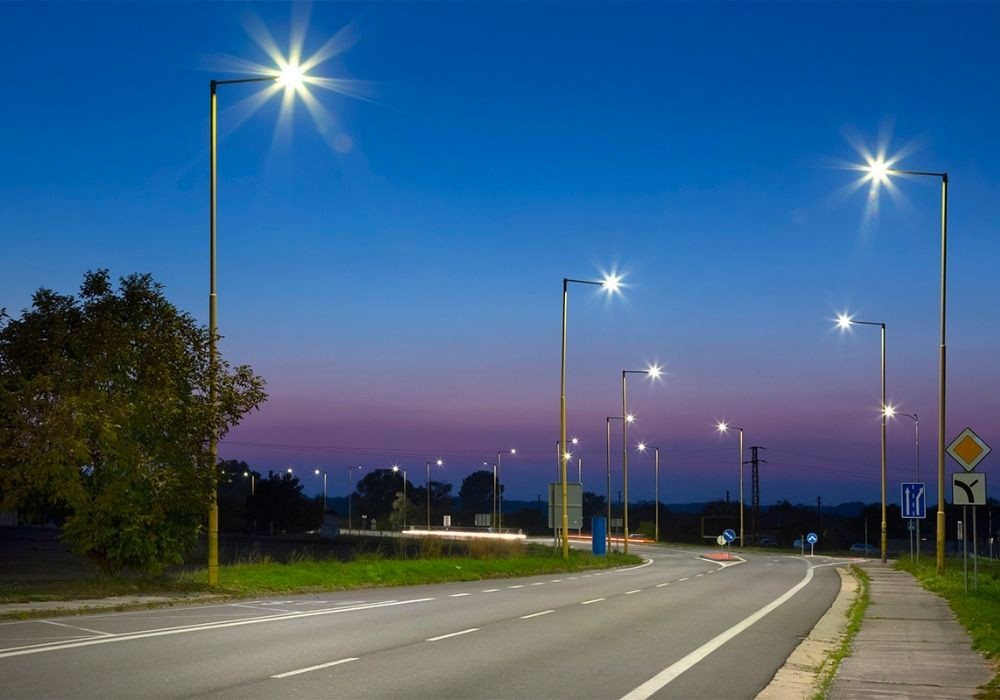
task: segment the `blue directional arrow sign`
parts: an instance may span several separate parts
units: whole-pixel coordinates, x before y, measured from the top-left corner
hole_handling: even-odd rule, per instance
[[[809,532],[806,537],[806,541],[811,545],[815,545],[818,541],[818,537],[815,533]]]
[[[726,529],[722,534],[728,544],[732,542],[736,539],[736,534],[734,530],[730,529]]]
[[[925,483],[921,482],[902,482],[901,487],[902,517],[905,519],[926,518],[926,494]]]

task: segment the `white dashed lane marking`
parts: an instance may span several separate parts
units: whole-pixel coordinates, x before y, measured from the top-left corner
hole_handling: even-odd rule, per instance
[[[520,617],[520,619],[528,619],[545,615],[549,614],[554,612],[554,610],[548,610],[526,615]]]
[[[429,642],[433,642],[454,637],[471,633],[479,630],[479,628],[469,628],[461,631],[438,636],[426,639],[425,641]]]
[[[606,599],[602,597],[600,598],[592,599],[590,600],[581,602],[581,605],[587,605],[605,600]]]
[[[456,598],[459,597],[463,597],[471,595],[470,593],[458,593],[454,594],[452,594],[448,597]]]
[[[312,671],[330,667],[357,660],[358,657],[351,657],[331,662],[326,663],[303,668],[279,674],[272,675],[271,678],[280,679]]]
[[[630,595],[635,594],[641,592],[641,589],[634,589],[636,590],[631,590],[624,593],[624,595]]]

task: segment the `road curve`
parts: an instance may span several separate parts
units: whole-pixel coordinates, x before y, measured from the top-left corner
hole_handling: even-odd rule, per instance
[[[132,698],[136,697],[291,698],[337,697],[358,698],[638,698],[652,697],[751,698],[762,688],[832,602],[840,588],[834,558],[747,554],[742,562],[727,565],[700,559],[698,550],[636,546],[634,552],[648,559],[642,566],[612,571],[284,597],[217,605],[0,623],[0,698]]]

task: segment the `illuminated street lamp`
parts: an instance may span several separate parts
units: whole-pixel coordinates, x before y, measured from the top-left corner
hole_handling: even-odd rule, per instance
[[[214,587],[218,585],[218,505],[214,473],[218,459],[217,450],[218,437],[214,423],[216,406],[217,378],[217,296],[216,271],[217,152],[217,87],[223,85],[266,82],[275,85],[283,85],[287,96],[298,91],[306,78],[297,62],[281,61],[280,69],[264,75],[237,79],[210,81],[210,151],[209,155],[210,183],[210,283],[209,306],[209,405],[213,413],[213,425],[209,440],[209,459],[212,466],[213,482],[211,487],[208,517],[208,585]]]
[[[430,468],[433,461],[426,461],[426,512],[427,516],[426,523],[427,530],[430,531],[431,524],[430,513]],[[444,463],[443,460],[439,458],[433,462],[440,468]]]
[[[497,451],[496,472],[494,483],[494,491],[498,500],[496,508],[496,527],[498,532],[502,526],[502,488],[497,492],[496,479],[502,479],[501,470],[501,455],[506,451]],[[512,448],[505,452],[513,456],[517,454],[516,448]]]
[[[401,469],[398,465],[393,465],[392,470],[394,472],[402,472],[402,531],[405,531],[406,525],[406,513],[407,509],[406,490],[406,482],[407,480],[405,468]]]
[[[607,416],[606,421],[607,475],[607,516],[608,520],[607,525],[607,548],[610,552],[611,544],[611,529],[612,511],[611,488],[611,458],[610,435],[610,422],[613,420],[622,420],[622,416]],[[635,422],[635,416],[630,414],[624,419],[630,423]]]
[[[244,471],[243,476],[250,479],[251,487],[251,495],[255,495],[255,474],[250,471]]]
[[[920,483],[920,462],[919,439],[919,420],[917,414],[913,413],[907,413],[896,410],[894,406],[888,405],[885,410],[886,417],[890,419],[897,415],[907,417],[913,420],[915,428],[915,460],[916,476],[915,481]],[[920,549],[920,518],[915,518],[916,559],[919,563]]]
[[[893,161],[887,161],[883,158],[871,159],[862,168],[874,184],[889,184],[890,176],[897,175],[941,178],[941,248],[940,271],[940,323],[938,440],[937,461],[938,505],[936,523],[936,571],[939,576],[944,574],[945,532],[946,527],[944,505],[945,482],[946,412],[946,373],[947,367],[946,344],[947,252],[947,220],[949,175],[945,172],[932,172],[903,170],[892,167]]]
[[[838,314],[837,325],[841,330],[846,330],[855,325],[879,326],[881,333],[881,404],[880,408],[881,424],[881,468],[880,472],[881,502],[881,560],[884,564],[887,560],[887,535],[886,492],[887,469],[886,458],[886,420],[887,416],[886,391],[886,324],[878,322],[859,321],[846,314]]]
[[[318,470],[318,468],[314,470],[314,474],[318,476],[322,473],[323,481],[323,512],[325,515],[327,508],[327,473],[324,471]]]
[[[726,422],[720,421],[715,428],[721,433],[725,433],[730,429],[739,431],[739,504],[740,512],[739,539],[741,549],[744,545],[744,458],[744,450],[743,446],[744,430],[742,427],[728,426]]]
[[[623,516],[624,554],[628,554],[629,538],[629,527],[628,514],[629,502],[628,498],[627,429],[629,421],[622,421],[622,430],[623,448],[622,453],[624,505]],[[627,406],[627,375],[632,374],[642,374],[653,380],[659,379],[663,369],[658,365],[652,365],[644,370],[622,370],[622,414],[626,416],[630,415]]]
[[[659,461],[659,448],[654,446],[648,446],[644,443],[640,442],[637,447],[638,451],[644,452],[648,449],[654,450],[655,459],[654,462],[654,478],[655,508],[655,531],[654,540],[659,543],[659,509],[660,505],[658,481]]]
[[[348,479],[348,490],[347,495],[349,515],[349,520],[348,531],[352,530],[352,497],[353,493],[352,474],[355,469],[359,471],[364,468],[360,465],[356,466],[351,466],[347,467]]]
[[[560,427],[559,446],[566,446],[567,432],[566,384],[567,342],[568,291],[569,283],[593,285],[598,286],[604,291],[610,294],[618,292],[621,286],[621,277],[615,274],[609,274],[602,281],[582,280],[563,278],[562,283],[562,315],[561,336]],[[566,465],[568,458],[560,453],[559,458],[560,471],[559,478],[562,499],[561,514],[562,544],[562,554],[564,559],[569,559],[568,516],[568,506],[567,501],[568,495]]]

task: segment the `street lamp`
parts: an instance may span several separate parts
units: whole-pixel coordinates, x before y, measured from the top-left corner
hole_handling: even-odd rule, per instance
[[[431,461],[426,461],[426,511],[427,515],[426,526],[428,531],[430,531],[431,524],[430,513],[430,467],[432,463]],[[443,464],[443,460],[439,458],[433,462],[440,468]]]
[[[915,450],[916,482],[920,482],[919,421],[917,414],[906,413],[897,410],[892,406],[886,406],[885,412],[887,417],[891,418],[897,415],[908,417],[913,420],[915,428]],[[920,551],[920,518],[915,518],[916,559],[919,561]]]
[[[608,274],[602,281],[582,280],[563,278],[562,283],[561,363],[560,397],[560,429],[559,446],[565,446],[567,438],[566,379],[567,343],[568,287],[570,283],[593,285],[599,286],[604,291],[610,294],[618,292],[621,286],[621,277],[615,274]],[[561,515],[562,537],[562,554],[564,559],[569,559],[568,516],[568,506],[567,501],[568,495],[566,465],[568,458],[560,452],[559,456],[559,478],[562,498]]]
[[[407,509],[406,490],[406,482],[407,480],[405,467],[402,471],[398,465],[393,465],[392,471],[397,472],[402,472],[402,531],[405,531],[406,525],[406,513]]]
[[[248,471],[244,471],[243,476],[250,479],[251,487],[251,495],[253,496],[255,493],[255,473]]]
[[[318,468],[314,470],[315,475],[319,476],[321,473],[323,478],[323,513],[325,514],[327,510],[327,473],[324,471],[321,472]]]
[[[281,61],[280,70],[264,75],[238,79],[210,80],[210,194],[210,279],[209,312],[209,405],[213,413],[213,424],[209,439],[208,452],[213,475],[210,496],[208,518],[208,586],[218,586],[218,506],[215,471],[218,458],[217,442],[218,438],[215,423],[218,359],[217,340],[216,227],[217,191],[217,88],[221,85],[268,82],[275,86],[284,85],[286,94],[299,90],[306,79],[301,66],[296,62]]]
[[[744,548],[744,462],[743,458],[744,454],[743,444],[744,434],[744,430],[742,427],[730,426],[724,421],[720,421],[715,428],[721,433],[725,433],[730,429],[739,431],[739,486],[740,530],[739,535],[740,543],[740,547]]]
[[[887,560],[887,527],[886,504],[886,482],[887,476],[886,453],[886,347],[886,324],[879,322],[858,321],[846,314],[838,314],[837,325],[841,330],[846,330],[855,325],[879,326],[881,333],[881,404],[880,408],[881,422],[881,471],[880,475],[881,489],[881,560],[884,564]]]
[[[613,420],[622,420],[622,416],[607,416],[606,421],[607,475],[607,510],[608,514],[607,531],[607,548],[610,552],[611,544],[611,528],[612,512],[611,489],[611,458],[610,435],[610,422]],[[624,419],[630,423],[634,422],[635,418],[634,415],[629,414]]]
[[[644,443],[640,442],[637,447],[640,452],[644,452],[648,449],[654,450],[655,459],[654,462],[654,476],[655,508],[655,531],[654,540],[659,543],[659,508],[660,504],[658,482],[659,458],[659,448],[654,446],[648,446]]]
[[[360,470],[364,467],[359,465],[357,466],[347,466],[348,480],[348,490],[347,495],[349,515],[349,522],[348,529],[349,533],[353,529],[352,516],[353,485],[352,482],[352,474],[354,470]]]
[[[867,167],[862,166],[874,184],[888,183],[891,175],[917,176],[941,178],[941,249],[940,272],[940,335],[939,358],[939,399],[937,463],[938,505],[936,523],[936,571],[939,576],[944,574],[945,530],[944,492],[945,486],[946,374],[947,367],[946,354],[947,231],[948,189],[949,177],[947,172],[933,172],[902,170],[892,167],[893,161],[886,162],[884,158],[869,158]]]
[[[498,504],[496,508],[496,525],[498,532],[502,526],[502,481],[500,489],[496,494],[498,500]],[[494,481],[494,491],[497,492],[497,485],[496,480],[502,478],[501,471],[501,456],[505,451],[497,451],[496,471]],[[517,454],[516,448],[512,448],[506,452],[513,456]]]
[[[627,435],[627,428],[629,421],[622,421],[622,430],[623,448],[622,452],[623,468],[623,484],[624,498],[623,517],[624,553],[628,555],[629,534],[628,509],[629,505],[628,496]],[[663,371],[659,365],[652,365],[644,370],[622,370],[622,414],[627,417],[629,413],[627,406],[627,374],[641,374],[656,381]]]

